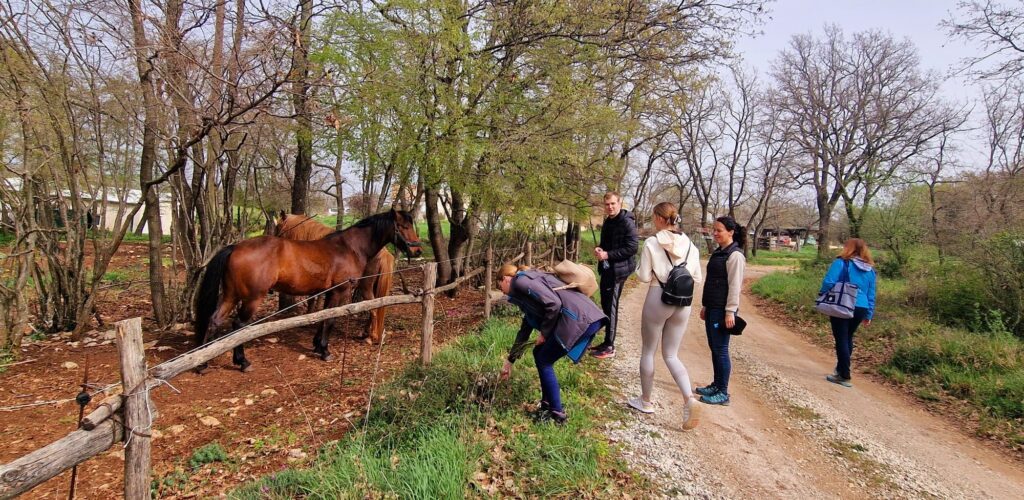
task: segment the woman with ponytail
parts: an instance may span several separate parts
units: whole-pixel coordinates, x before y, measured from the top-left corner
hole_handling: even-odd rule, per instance
[[[697,388],[696,392],[701,395],[700,401],[709,404],[726,405],[730,403],[728,386],[731,369],[731,362],[728,351],[730,338],[728,330],[734,327],[738,309],[745,265],[744,247],[746,242],[746,229],[729,216],[716,218],[713,228],[713,239],[719,245],[709,258],[700,314],[700,318],[704,320],[709,347],[711,351],[714,374],[714,381],[707,386]]]
[[[640,281],[650,283],[642,311],[642,347],[640,365],[641,395],[627,401],[630,406],[643,413],[653,413],[652,393],[655,368],[655,356],[660,343],[663,358],[679,390],[686,399],[682,410],[682,427],[688,430],[699,424],[699,410],[688,373],[678,354],[691,312],[691,305],[682,306],[668,305],[661,301],[663,286],[675,266],[684,265],[696,284],[702,281],[698,249],[685,234],[677,230],[677,208],[673,203],[663,202],[654,207],[652,220],[658,232],[645,240],[637,274]]]

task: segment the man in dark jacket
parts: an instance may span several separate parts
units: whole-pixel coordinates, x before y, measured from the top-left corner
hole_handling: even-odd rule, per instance
[[[621,208],[621,196],[615,192],[605,193],[603,204],[606,216],[602,229],[600,244],[594,251],[599,263],[600,287],[602,309],[609,319],[604,341],[593,348],[593,355],[600,359],[609,358],[615,355],[614,343],[617,324],[617,312],[619,299],[625,280],[635,271],[636,265],[635,257],[638,249],[638,236],[634,217],[630,212]]]

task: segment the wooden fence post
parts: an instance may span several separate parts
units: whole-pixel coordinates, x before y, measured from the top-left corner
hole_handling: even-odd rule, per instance
[[[526,241],[525,260],[525,265],[532,267],[533,265],[533,247],[531,241]]]
[[[551,252],[549,256],[549,265],[553,268],[555,260],[555,255],[557,248],[557,236],[553,233],[551,237]]]
[[[423,321],[421,347],[421,363],[424,365],[430,365],[432,358],[432,342],[434,307],[434,289],[436,285],[437,269],[437,263],[431,262],[424,265],[424,281],[423,285],[425,293],[422,299]]]
[[[493,279],[493,271],[492,267],[493,257],[493,249],[491,244],[489,243],[486,253],[485,262],[485,285],[484,289],[485,293],[484,314],[485,320],[491,318],[492,300],[491,294]]]
[[[147,377],[141,323],[141,317],[116,322],[116,340],[120,358],[123,393],[125,400],[123,407],[126,446],[124,476],[124,495],[126,499],[150,499],[150,465],[152,414],[146,382]]]

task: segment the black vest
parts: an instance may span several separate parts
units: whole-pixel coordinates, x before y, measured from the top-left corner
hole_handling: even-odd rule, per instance
[[[716,249],[709,258],[702,297],[702,306],[708,309],[725,309],[729,290],[729,281],[727,267],[727,262],[732,253],[742,250],[734,241],[729,247]]]

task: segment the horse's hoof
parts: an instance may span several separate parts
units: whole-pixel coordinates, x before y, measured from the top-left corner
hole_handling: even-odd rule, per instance
[[[335,360],[334,356],[330,354],[324,353],[325,354],[321,354],[321,359],[326,362],[329,362]]]
[[[203,363],[193,369],[193,372],[199,375],[203,374],[209,369],[209,365],[207,363]]]
[[[239,367],[240,371],[244,373],[248,373],[252,371],[253,369],[251,363],[246,361],[239,365]]]

